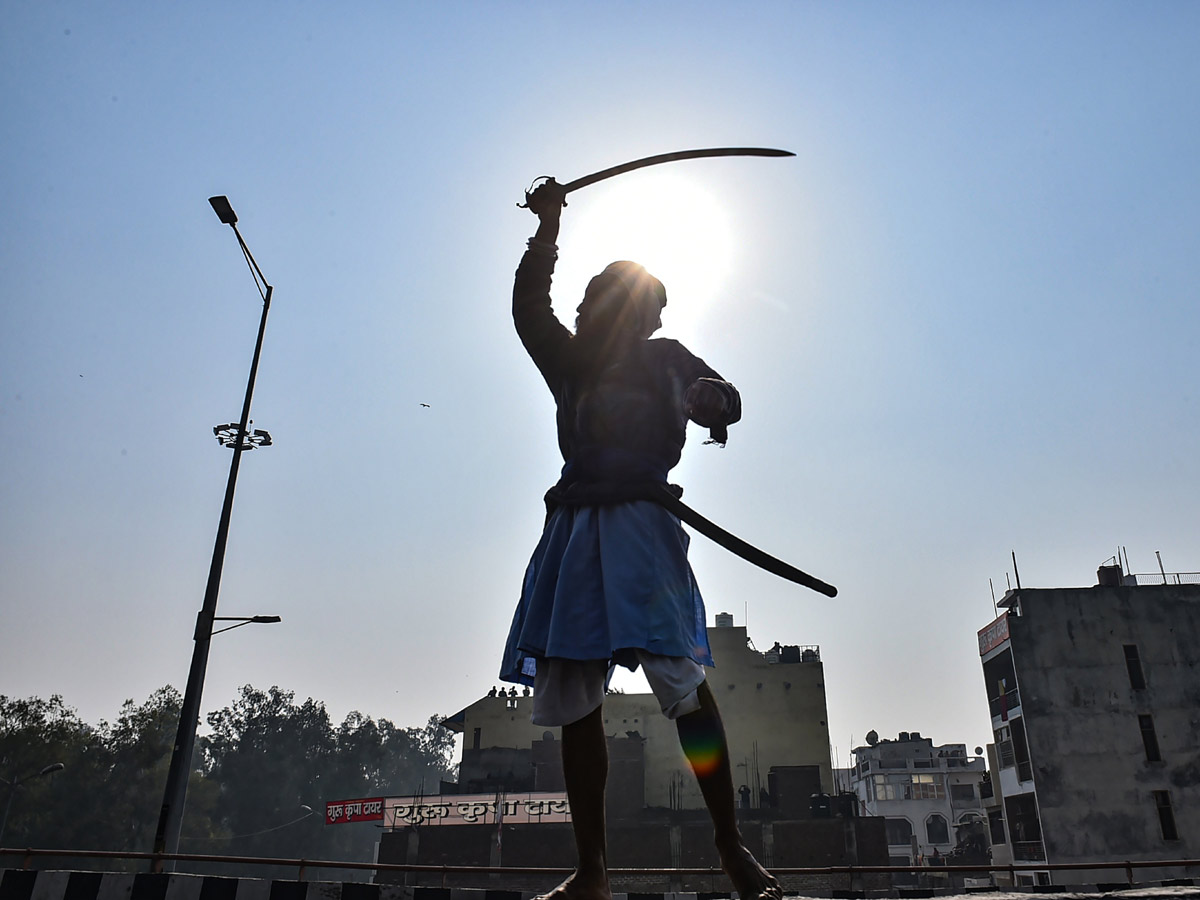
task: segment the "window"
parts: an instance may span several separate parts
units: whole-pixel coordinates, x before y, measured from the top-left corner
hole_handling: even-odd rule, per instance
[[[1137,645],[1131,644],[1123,645],[1125,660],[1132,690],[1142,690],[1146,688],[1146,683]]]
[[[877,775],[872,777],[874,788],[874,800],[894,800],[901,799],[901,793],[899,789],[899,785],[895,783],[895,776]]]
[[[473,729],[472,749],[480,749],[481,741],[481,728],[477,727]]]
[[[1169,791],[1154,791],[1153,794],[1159,818],[1163,839],[1170,841],[1179,840],[1174,816]]]
[[[1015,754],[1011,737],[1011,728],[1007,724],[994,731],[994,735],[999,759],[999,767],[1002,769],[1014,767],[1016,763]]]
[[[906,818],[886,818],[885,823],[885,828],[889,845],[910,845],[913,834],[911,823]]]
[[[949,843],[949,837],[948,826],[945,818],[938,814],[932,814],[926,821],[926,830],[928,842],[932,844],[944,844]]]
[[[975,789],[973,784],[965,784],[951,783],[950,790],[951,799],[955,801],[971,802],[976,799]]]
[[[1033,781],[1033,771],[1027,743],[1023,717],[1017,717],[1010,721],[1013,749],[1017,770],[1018,782]]]
[[[992,845],[1001,845],[1007,843],[1004,820],[1002,811],[997,809],[989,812],[989,825]]]
[[[1153,717],[1149,715],[1139,715],[1138,719],[1146,755],[1146,761],[1157,762],[1162,760],[1154,726]]]
[[[945,791],[942,776],[929,774],[913,774],[911,778],[911,782],[907,791],[906,799],[923,800],[921,799],[936,800],[945,798]]]

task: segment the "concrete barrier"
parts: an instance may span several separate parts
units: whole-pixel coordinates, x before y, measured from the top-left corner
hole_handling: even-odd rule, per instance
[[[0,869],[0,900],[534,900],[535,892],[457,888],[442,888],[356,882],[277,880],[168,873],[113,873],[83,871]],[[990,893],[975,888],[970,895],[942,888],[922,889],[921,896],[960,897],[966,900],[1018,898],[1029,900],[1031,894],[1054,892],[1057,900],[1200,900],[1200,889],[1189,878],[1149,883],[1129,887],[1115,884],[991,889]],[[613,893],[613,900],[721,900],[729,894],[685,893]],[[805,897],[849,898],[917,897],[916,892],[893,889],[889,891],[856,891],[828,890],[805,893]]]

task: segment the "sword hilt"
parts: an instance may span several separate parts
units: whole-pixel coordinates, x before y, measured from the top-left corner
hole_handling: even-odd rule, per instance
[[[557,184],[553,176],[542,175],[534,179],[529,189],[525,191],[525,203],[521,204],[517,204],[518,208],[530,208],[530,203],[535,192],[546,184]],[[564,197],[562,204],[564,208],[568,205]]]

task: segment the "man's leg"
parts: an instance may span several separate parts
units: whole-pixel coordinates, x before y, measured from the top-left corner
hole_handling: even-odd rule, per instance
[[[580,720],[562,727],[562,755],[564,779],[570,807],[578,860],[575,873],[554,890],[543,896],[552,900],[612,900],[607,868],[605,818],[605,789],[608,765],[607,747],[601,705]]]
[[[541,725],[562,724],[561,751],[565,785],[569,802],[578,860],[575,873],[555,889],[544,896],[553,900],[612,900],[608,879],[605,824],[605,792],[608,764],[607,746],[603,720],[604,684],[608,669],[607,661],[547,658],[539,661],[535,678],[532,722]]]
[[[696,689],[701,707],[696,711],[680,716],[676,721],[682,747],[696,776],[714,825],[715,841],[724,869],[742,900],[775,900],[782,897],[782,891],[775,879],[757,862],[745,846],[736,822],[735,801],[726,737],[717,706],[708,684],[704,682]]]

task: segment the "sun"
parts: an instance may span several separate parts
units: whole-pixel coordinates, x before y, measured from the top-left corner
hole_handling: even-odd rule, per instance
[[[645,173],[589,188],[587,195],[571,196],[563,217],[562,257],[555,280],[563,289],[554,291],[558,300],[567,301],[561,290],[571,291],[576,305],[588,280],[610,262],[625,258],[642,264],[667,287],[668,305],[663,314],[663,334],[684,338],[696,331],[709,305],[721,293],[733,264],[735,247],[726,209],[710,194],[686,177],[671,173]],[[574,319],[572,304],[569,319]]]

